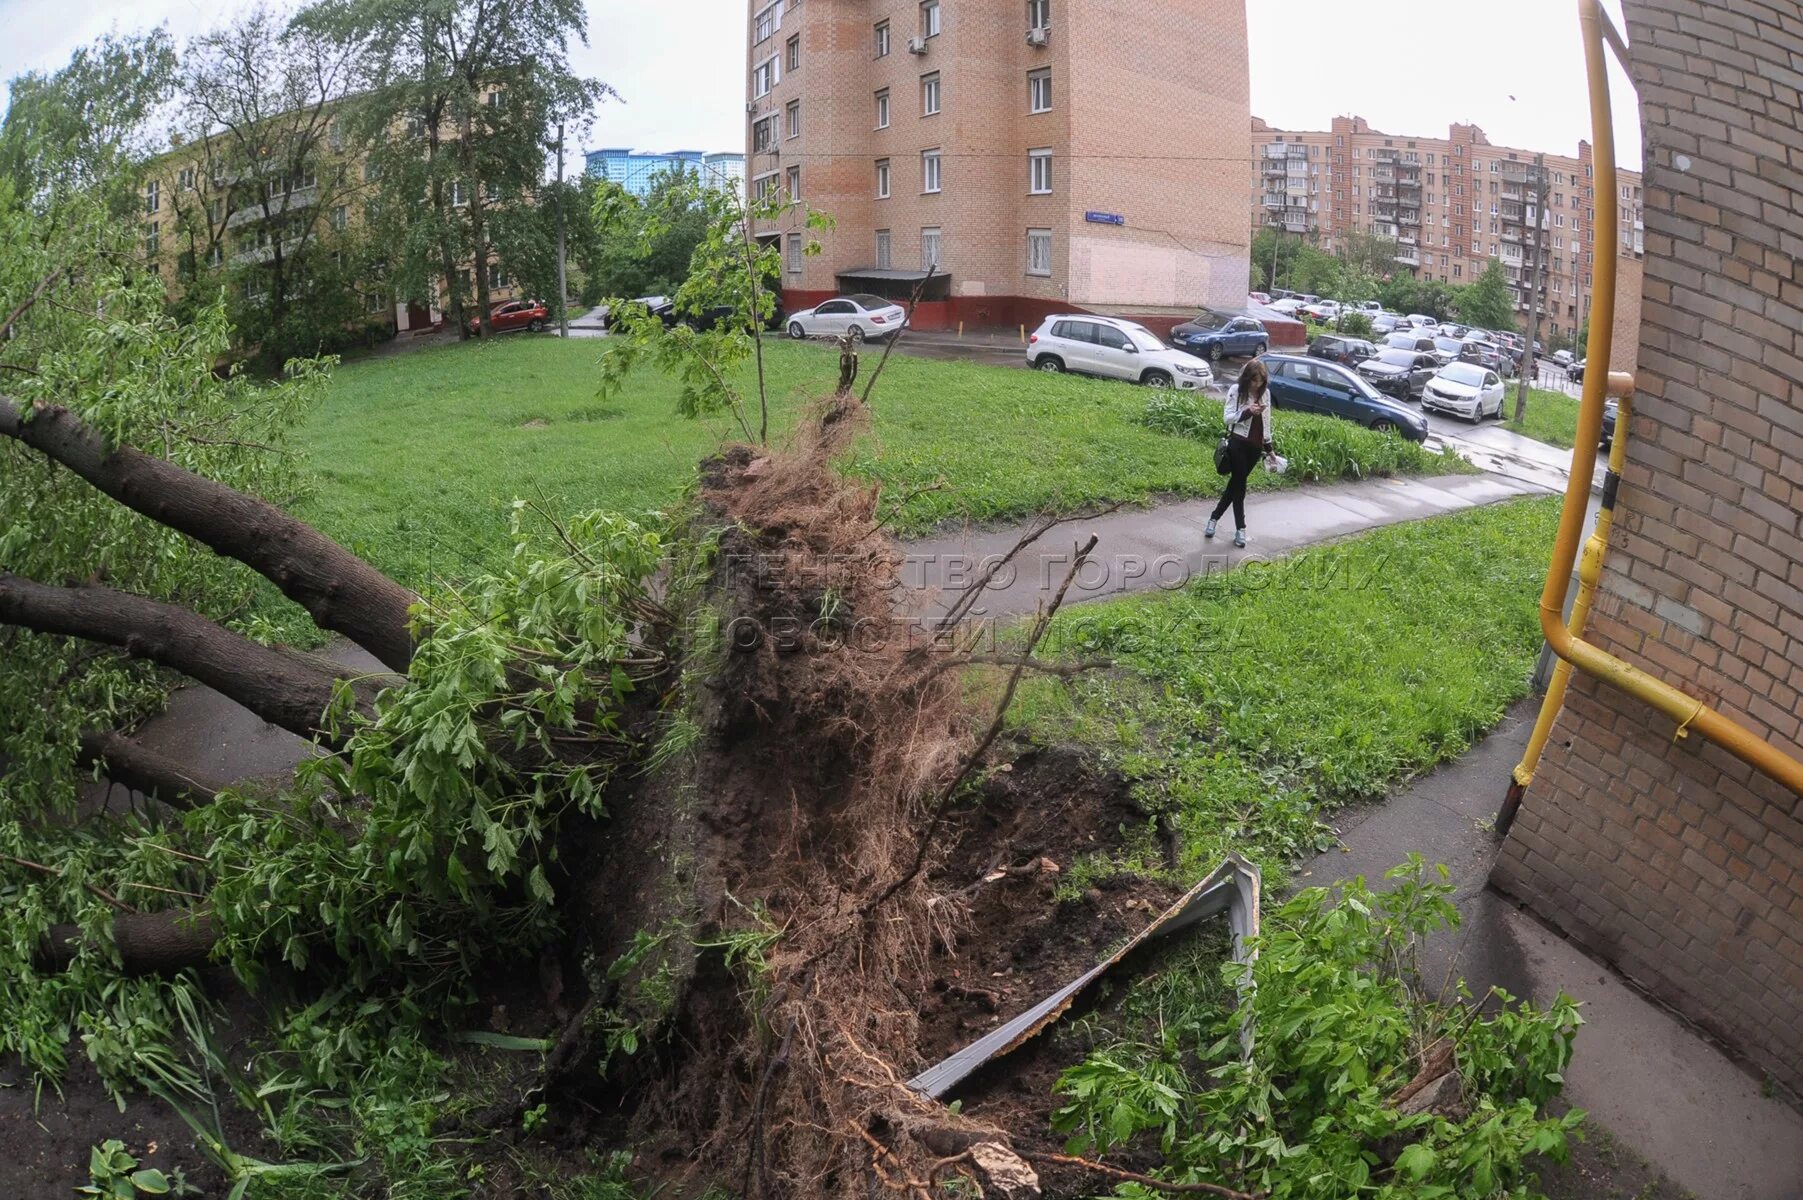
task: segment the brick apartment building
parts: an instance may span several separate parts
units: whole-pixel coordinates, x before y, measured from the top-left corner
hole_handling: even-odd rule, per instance
[[[1794,65],[1803,48],[1803,2],[1772,0],[1747,8],[1682,0],[1624,0],[1634,81],[1645,138],[1645,259],[1635,406],[1614,530],[1586,639],[1721,712],[1791,756],[1803,756],[1803,515],[1803,291],[1796,278],[1797,216],[1803,208],[1803,82]],[[1694,733],[1678,738],[1673,722],[1628,695],[1579,672],[1491,880],[1612,961],[1630,978],[1722,1038],[1791,1090],[1803,1092],[1803,798]]]
[[[784,241],[784,298],[792,310],[849,290],[904,297],[930,263],[938,274],[916,319],[922,326],[1036,324],[1046,312],[1074,309],[1181,320],[1204,304],[1238,309],[1245,304],[1249,236],[1239,186],[1247,161],[1242,131],[1250,117],[1244,0],[1172,0],[1151,21],[1133,0],[750,0],[747,176],[753,189],[783,189],[837,220],[819,256],[803,256],[799,218],[758,232]],[[1178,113],[1184,134],[1170,136]]]
[[[1348,231],[1391,238],[1400,246],[1399,262],[1422,278],[1468,284],[1481,275],[1492,258],[1500,259],[1515,290],[1518,310],[1525,324],[1537,232],[1542,245],[1541,329],[1554,335],[1581,330],[1590,312],[1594,240],[1599,227],[1611,228],[1623,250],[1623,269],[1631,286],[1642,250],[1642,180],[1638,172],[1620,171],[1618,196],[1603,201],[1593,196],[1590,144],[1580,141],[1577,156],[1546,155],[1547,210],[1538,212],[1535,200],[1541,183],[1533,151],[1493,146],[1479,126],[1454,123],[1445,138],[1397,136],[1372,129],[1362,117],[1334,117],[1329,131],[1278,131],[1256,117],[1251,120],[1251,226],[1297,233],[1331,250]]]

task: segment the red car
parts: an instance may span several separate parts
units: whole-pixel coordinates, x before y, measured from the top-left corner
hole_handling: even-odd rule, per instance
[[[491,328],[497,333],[524,328],[535,333],[544,330],[549,318],[548,310],[541,300],[515,300],[494,305],[490,311]],[[479,318],[471,318],[467,324],[472,335],[479,331]]]

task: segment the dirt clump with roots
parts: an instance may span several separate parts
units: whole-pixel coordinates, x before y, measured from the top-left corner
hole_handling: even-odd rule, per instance
[[[1098,775],[1078,755],[1029,752],[996,741],[994,715],[966,707],[960,678],[966,658],[952,641],[895,616],[902,554],[881,528],[879,487],[846,479],[832,463],[867,426],[865,406],[844,393],[814,410],[787,447],[733,447],[704,466],[698,520],[722,529],[704,604],[714,642],[691,647],[694,682],[685,704],[698,733],[690,748],[616,797],[586,861],[599,866],[573,927],[585,932],[589,998],[550,1057],[550,1095],[577,1099],[565,1139],[635,1146],[637,1169],[682,1195],[716,1183],[743,1197],[868,1197],[874,1186],[936,1196],[959,1175],[993,1195],[1038,1195],[1034,1169],[1015,1150],[1016,1133],[971,1119],[909,1089],[907,1079],[931,1061],[1034,1002],[1147,920],[1170,890],[1143,880],[1061,905],[1052,892],[1074,857],[1107,851],[1148,827],[1120,781]],[[626,1021],[645,1034],[646,1048],[622,1055],[607,1037]],[[735,936],[757,937],[757,954],[734,959]],[[654,942],[656,950],[636,959],[621,948]]]

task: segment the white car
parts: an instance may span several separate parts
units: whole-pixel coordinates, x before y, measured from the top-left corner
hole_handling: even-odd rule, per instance
[[[1145,327],[1130,321],[1086,314],[1053,314],[1030,336],[1025,358],[1030,368],[1050,372],[1072,372],[1141,383],[1152,387],[1199,391],[1212,385],[1214,376],[1207,363],[1186,353],[1169,348]]]
[[[1497,373],[1472,363],[1454,362],[1445,366],[1428,381],[1423,391],[1422,404],[1424,409],[1446,411],[1480,423],[1487,414],[1501,417],[1505,399],[1505,386]]]
[[[1569,367],[1575,360],[1574,356],[1571,351],[1563,349],[1555,352],[1551,357],[1553,362],[1561,366]]]
[[[890,300],[867,294],[854,294],[829,300],[813,308],[790,314],[786,327],[789,338],[798,340],[810,337],[837,338],[849,335],[853,343],[890,337],[906,326],[906,311]]]
[[[1292,297],[1275,301],[1268,307],[1275,311],[1288,316],[1295,316],[1303,307],[1304,302],[1297,298]]]
[[[1381,302],[1374,300],[1368,300],[1356,306],[1358,311],[1370,316],[1375,317],[1383,313],[1383,308]]]
[[[1437,327],[1439,323],[1437,319],[1423,314],[1409,314],[1406,319],[1408,323],[1417,328]]]
[[[1303,314],[1324,322],[1337,319],[1341,312],[1341,306],[1338,301],[1328,300],[1319,300],[1302,308]]]

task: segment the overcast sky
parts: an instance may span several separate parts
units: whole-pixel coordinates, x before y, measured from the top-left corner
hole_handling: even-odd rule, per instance
[[[1450,121],[1476,122],[1496,144],[1572,155],[1590,129],[1575,0],[1455,0],[1454,4],[1392,7],[1336,0],[1249,0],[1252,112],[1280,128],[1321,129],[1336,114],[1359,114],[1384,131],[1401,135],[1444,136]],[[625,145],[648,149],[742,149],[746,3],[742,0],[589,0],[589,46],[574,55],[579,69],[613,85],[622,98],[599,109],[585,148]],[[74,47],[111,29],[134,30],[165,22],[179,41],[222,21],[240,5],[211,0],[0,0],[0,81],[29,69],[50,70],[66,62]],[[1614,73],[1620,160],[1624,168],[1638,164],[1639,130],[1625,76]],[[951,0],[958,3],[1003,3],[1011,0]],[[1606,6],[1619,18],[1619,0],[1606,0]],[[1147,0],[1148,16],[1161,0]]]

